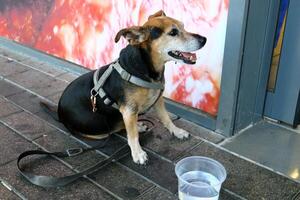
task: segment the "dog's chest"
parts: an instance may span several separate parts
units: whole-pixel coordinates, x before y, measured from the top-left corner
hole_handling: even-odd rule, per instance
[[[144,98],[145,98],[143,102],[144,102],[144,103],[140,105],[140,109],[139,109],[141,113],[146,111],[156,102],[159,97],[161,93],[161,91],[159,90],[154,90],[150,89],[147,94]]]

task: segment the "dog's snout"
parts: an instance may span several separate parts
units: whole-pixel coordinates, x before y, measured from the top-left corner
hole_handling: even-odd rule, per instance
[[[201,36],[197,34],[193,34],[193,37],[195,37],[199,43],[201,48],[202,47],[206,44],[207,39],[206,38],[206,37]]]

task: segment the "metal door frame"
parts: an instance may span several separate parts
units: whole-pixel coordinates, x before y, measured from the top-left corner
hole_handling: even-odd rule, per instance
[[[297,0],[290,0],[287,12],[285,29],[283,37],[281,54],[278,67],[277,78],[274,92],[267,92],[264,114],[268,117],[277,120],[284,122],[293,126],[296,126],[298,118],[296,116],[299,111],[299,94],[300,96],[299,88],[299,84],[293,82],[299,78],[299,74],[295,72],[298,68],[300,60],[299,57],[296,56],[300,50],[299,46],[293,46],[298,44],[292,38],[297,38],[300,31],[299,14],[297,10],[300,6],[300,2]]]

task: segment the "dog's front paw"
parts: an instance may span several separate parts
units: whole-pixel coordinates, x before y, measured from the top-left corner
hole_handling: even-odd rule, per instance
[[[141,150],[136,152],[132,152],[132,156],[133,160],[136,164],[140,164],[142,165],[146,164],[146,163],[148,159],[147,153],[141,149]]]
[[[189,134],[186,130],[176,127],[175,126],[171,132],[174,136],[180,139],[184,139],[189,137]]]

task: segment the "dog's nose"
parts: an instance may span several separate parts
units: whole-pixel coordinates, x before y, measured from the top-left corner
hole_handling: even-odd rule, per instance
[[[201,47],[203,47],[206,43],[207,40],[206,37],[201,36],[197,34],[193,34],[193,35],[198,41]]]

